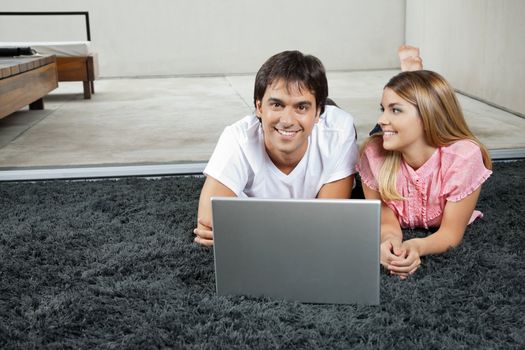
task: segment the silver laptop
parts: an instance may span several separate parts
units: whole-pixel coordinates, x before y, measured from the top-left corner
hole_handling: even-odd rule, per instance
[[[310,200],[235,198],[213,197],[212,202],[216,287],[218,295],[241,295],[262,296],[311,303],[366,304],[379,304],[379,253],[380,231],[380,200],[328,200],[314,199]]]

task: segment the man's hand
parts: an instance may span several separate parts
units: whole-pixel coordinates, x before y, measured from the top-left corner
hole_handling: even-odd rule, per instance
[[[194,242],[198,243],[205,246],[213,246],[213,232],[211,222],[207,221],[205,221],[199,218],[197,228],[195,228],[193,232],[196,236],[194,240]]]
[[[407,45],[402,45],[398,50],[398,55],[400,62],[402,72],[403,71],[414,71],[423,69],[423,62],[419,54],[419,48]]]
[[[401,279],[405,279],[409,276],[413,274],[419,267],[421,263],[419,249],[417,243],[417,239],[413,239],[402,242],[402,248],[405,253],[404,259],[392,260],[387,268],[394,275],[398,275]]]
[[[227,187],[212,177],[211,176],[207,176],[200,195],[199,201],[198,214],[197,213],[198,222],[197,226],[193,231],[196,236],[194,240],[195,242],[205,246],[212,246],[214,243],[213,239],[212,216],[211,197],[234,197],[236,194]]]

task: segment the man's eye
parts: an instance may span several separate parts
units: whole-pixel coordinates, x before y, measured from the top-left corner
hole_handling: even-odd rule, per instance
[[[275,102],[270,105],[275,108],[280,108],[281,106],[281,104],[276,102]]]
[[[299,105],[298,108],[300,111],[305,111],[309,108],[305,105]]]

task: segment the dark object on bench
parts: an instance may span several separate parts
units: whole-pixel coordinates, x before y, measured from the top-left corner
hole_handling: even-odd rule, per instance
[[[0,57],[10,57],[24,55],[33,55],[37,52],[29,47],[0,47]]]

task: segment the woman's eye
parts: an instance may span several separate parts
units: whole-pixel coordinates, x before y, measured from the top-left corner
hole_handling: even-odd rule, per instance
[[[394,114],[398,114],[402,112],[401,110],[397,108],[393,108],[392,110]]]
[[[381,105],[380,110],[382,112],[386,111],[385,110]]]

